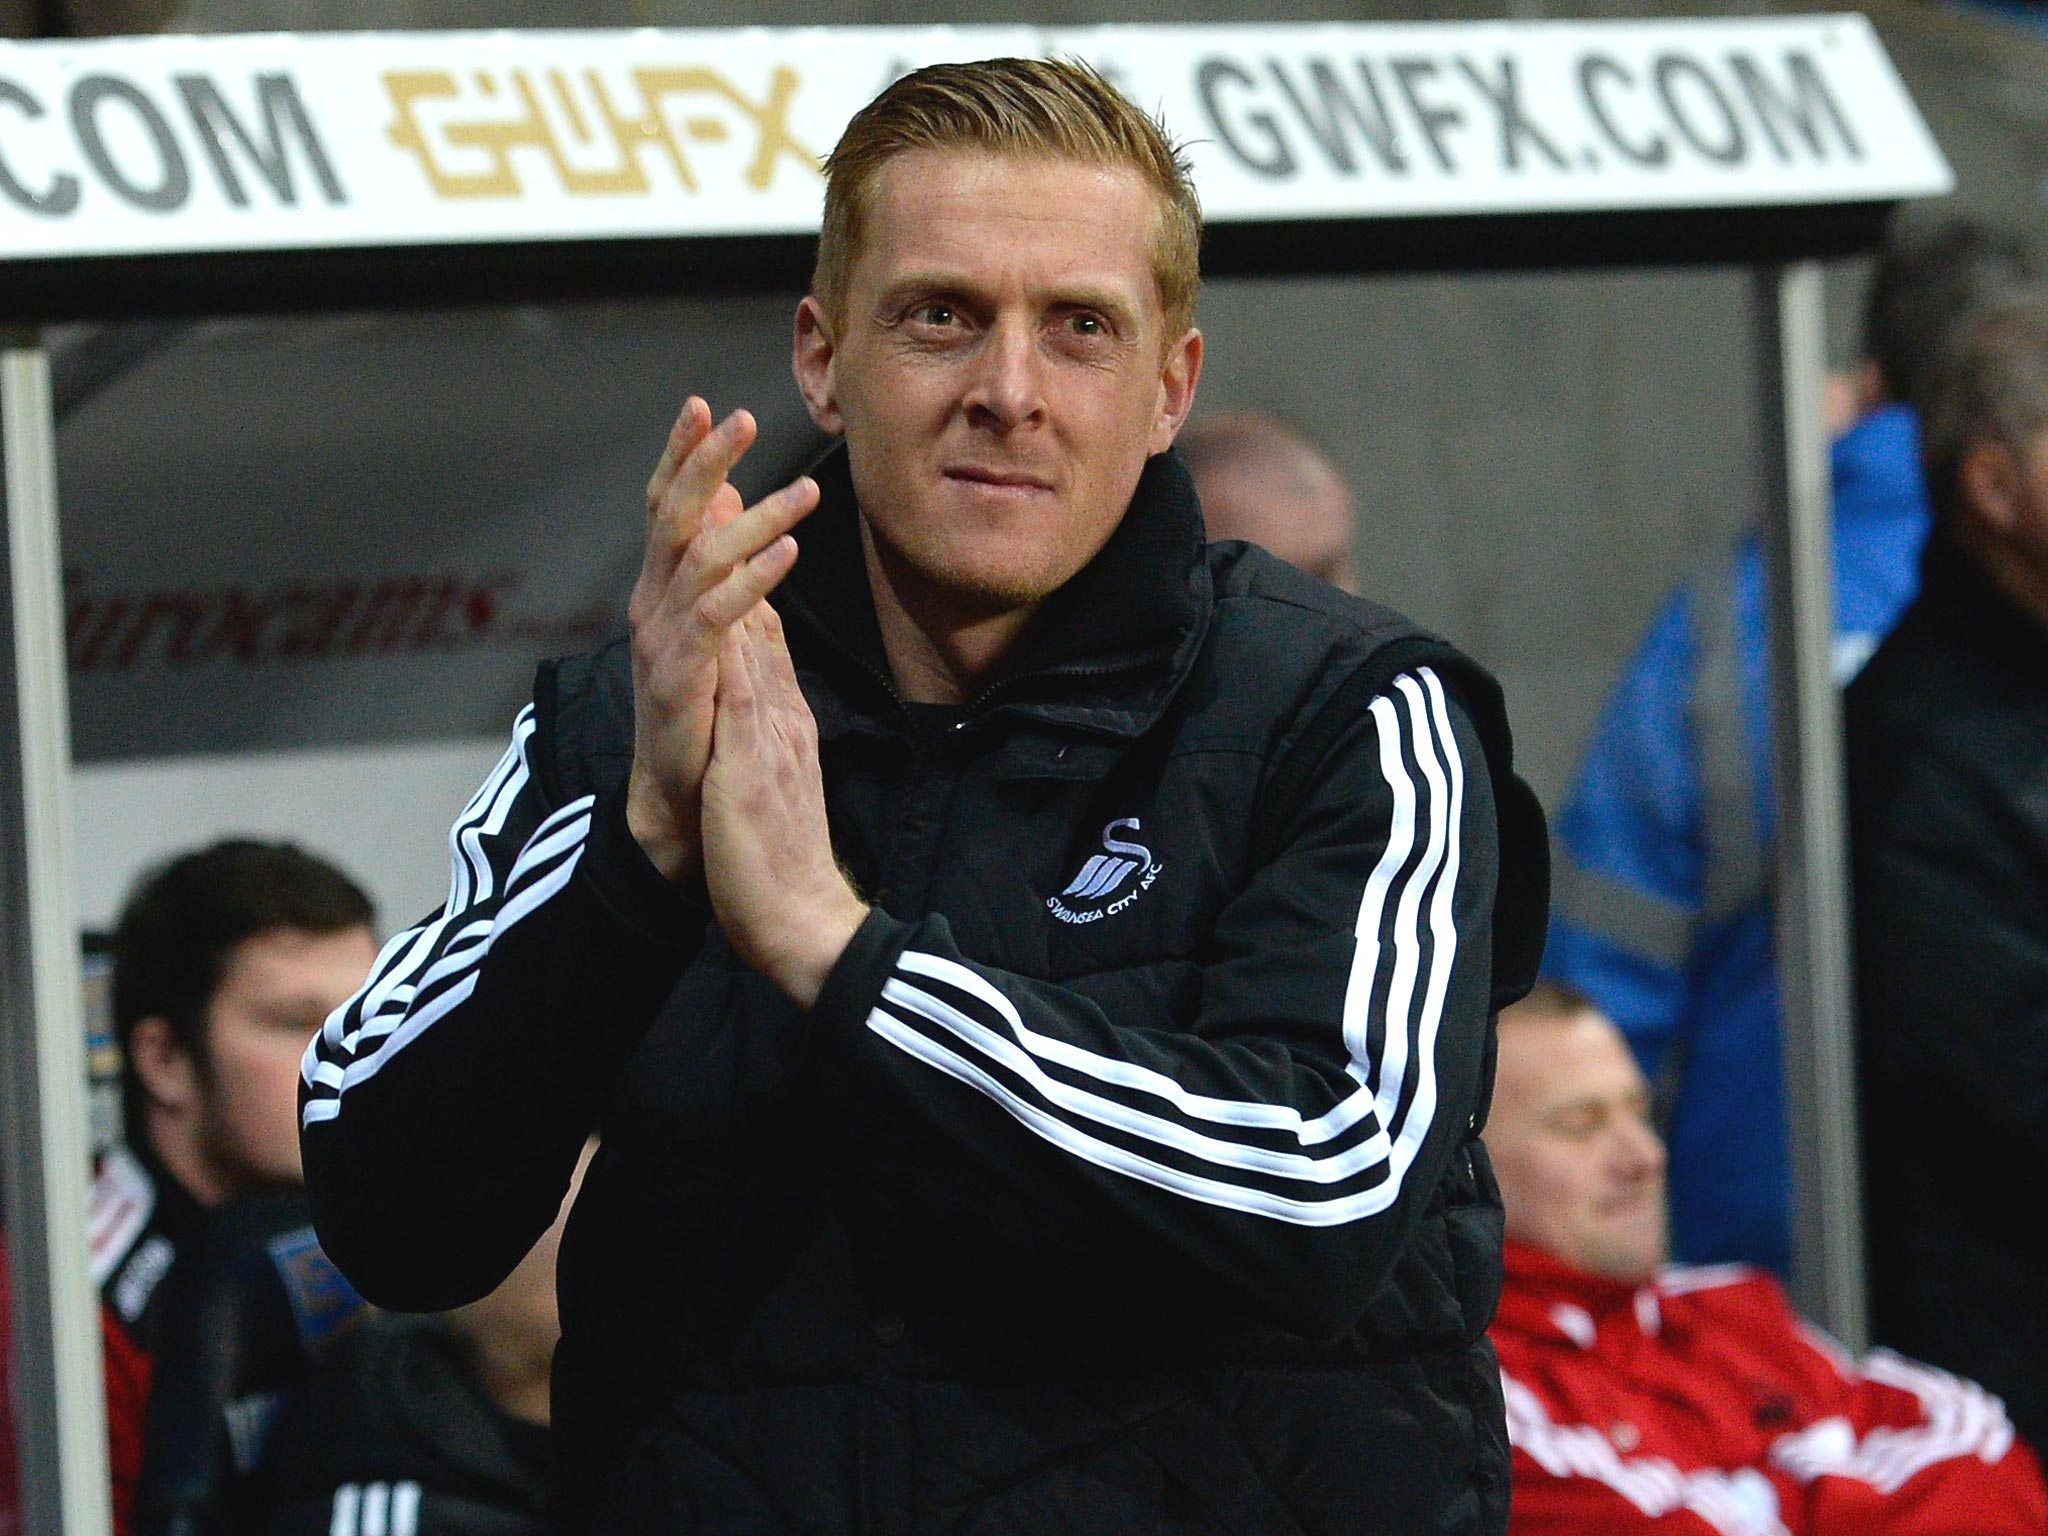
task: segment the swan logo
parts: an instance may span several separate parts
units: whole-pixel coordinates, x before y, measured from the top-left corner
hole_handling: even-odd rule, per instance
[[[1163,868],[1144,845],[1119,839],[1119,831],[1137,832],[1143,830],[1138,818],[1122,818],[1109,822],[1102,834],[1103,852],[1092,855],[1060,894],[1046,899],[1047,909],[1060,921],[1076,925],[1096,922],[1121,912],[1151,887]]]

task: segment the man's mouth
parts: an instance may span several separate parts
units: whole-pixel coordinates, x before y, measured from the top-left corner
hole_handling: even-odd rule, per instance
[[[944,472],[947,478],[993,489],[1026,492],[1052,490],[1051,482],[1046,477],[1015,469],[972,466],[950,466]]]
[[[1633,1215],[1647,1207],[1653,1207],[1662,1201],[1664,1192],[1661,1186],[1646,1186],[1610,1194],[1599,1202],[1599,1210],[1606,1215]]]

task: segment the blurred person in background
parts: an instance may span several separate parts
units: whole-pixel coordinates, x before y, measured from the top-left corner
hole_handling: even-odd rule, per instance
[[[374,1301],[442,1309],[493,1287],[558,1210],[580,1146],[601,1118],[604,1137],[564,1237],[554,1414],[560,1521],[586,1531],[1221,1532],[1495,1533],[1505,1522],[1508,1455],[1484,1324],[1498,1270],[1499,1216],[1479,1139],[1492,1011],[1531,980],[1542,936],[1546,839],[1492,679],[1449,646],[1244,544],[1208,545],[1174,439],[1196,393],[1199,215],[1185,163],[1156,123],[1083,64],[1016,59],[930,66],[893,83],[854,117],[831,157],[814,289],[797,305],[792,368],[814,424],[845,441],[807,477],[747,508],[727,480],[755,425],[688,400],[648,488],[647,546],[628,643],[545,667],[504,760],[461,818],[448,908],[390,947],[370,986],[317,1035],[303,1068],[303,1143],[322,1240]]]
[[[1760,547],[1754,535],[1670,597],[1605,705],[1555,828],[1556,892],[1544,974],[1580,987],[1620,1026],[1654,1083],[1669,1144],[1674,1252],[1688,1262],[1746,1261],[1785,1274],[1789,1264],[1789,1169],[1770,882],[1774,824],[1765,607]],[[1898,225],[1879,257],[1866,301],[1864,362],[1834,408],[1862,407],[1832,448],[1836,682],[1848,683],[1912,597],[1929,516],[1918,462],[1916,409],[1929,370],[1959,318],[2020,288],[2030,273],[2016,240],[1960,220]]]
[[[560,1332],[556,1290],[556,1263],[562,1231],[595,1146],[587,1146],[555,1221],[504,1282],[486,1297],[452,1312],[422,1316],[376,1313],[365,1318],[340,1341],[281,1415],[267,1447],[264,1471],[265,1514],[255,1527],[266,1536],[535,1536],[543,1529],[550,1454],[550,1366]]]
[[[1240,539],[1257,544],[1284,561],[1346,592],[1355,591],[1354,548],[1356,536],[1353,496],[1330,458],[1303,434],[1266,411],[1247,409],[1210,414],[1194,421],[1175,442],[1195,487],[1210,540]]]
[[[123,1053],[124,1144],[102,1156],[92,1191],[90,1247],[94,1275],[129,1351],[140,1356],[150,1380],[142,1446],[133,1520],[137,1532],[212,1530],[232,1518],[227,1506],[256,1459],[267,1410],[360,1305],[313,1240],[296,1137],[297,1065],[306,1042],[328,1014],[359,988],[376,954],[371,903],[359,887],[335,867],[289,844],[236,839],[176,857],[145,876],[123,906],[113,940],[113,1018]]]
[[[1495,1106],[1485,1134],[1502,1188],[1507,1230],[1506,1281],[1491,1335],[1500,1360],[1513,1448],[1513,1536],[2037,1536],[2048,1531],[2048,1495],[2036,1461],[1993,1396],[1970,1382],[1879,1349],[1859,1364],[1794,1312],[1776,1279],[1750,1266],[1666,1267],[1665,1150],[1649,1116],[1649,1087],[1620,1032],[1581,994],[1551,982],[1500,1016]]]
[[[1936,517],[1918,598],[1848,694],[1846,708],[1873,1337],[1991,1385],[2029,1438],[2048,1436],[2048,1234],[2034,1203],[2048,1183],[2048,300],[2037,294],[1974,320],[1930,387],[1926,412],[1924,456]]]

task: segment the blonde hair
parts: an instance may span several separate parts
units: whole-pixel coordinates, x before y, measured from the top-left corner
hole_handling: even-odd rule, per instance
[[[1078,60],[1005,59],[927,66],[894,82],[854,117],[825,163],[827,187],[812,291],[835,322],[841,317],[852,266],[860,248],[875,180],[887,161],[907,151],[973,149],[1005,155],[1054,158],[1137,171],[1160,197],[1152,239],[1152,269],[1171,335],[1178,336],[1193,323],[1199,284],[1200,209],[1185,155],[1154,119],[1132,103],[1092,67]]]

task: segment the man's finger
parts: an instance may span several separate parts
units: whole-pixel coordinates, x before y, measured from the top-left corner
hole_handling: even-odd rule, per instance
[[[699,530],[725,527],[739,518],[745,510],[745,506],[737,490],[728,481],[720,484],[705,503]]]
[[[662,501],[682,462],[710,430],[711,413],[707,402],[694,394],[686,400],[666,440],[660,457],[647,486],[647,507],[650,520],[656,516]]]
[[[756,701],[756,691],[747,661],[748,641],[743,624],[733,623],[723,634],[720,650],[716,699],[721,716],[734,712],[750,709]],[[735,744],[728,742],[728,748]]]
[[[770,696],[792,697],[801,701],[802,696],[779,616],[773,609],[764,606],[761,611],[763,615],[754,647],[760,663],[764,691]]]
[[[725,570],[765,549],[781,536],[789,532],[818,505],[819,491],[817,483],[805,475],[769,494],[730,522],[702,529],[689,552],[691,561],[709,582],[721,578]]]
[[[779,584],[796,562],[797,548],[795,540],[785,534],[763,550],[734,567],[731,572],[701,595],[695,608],[700,619],[707,628],[726,629],[735,626]]]
[[[743,622],[743,629],[746,636],[745,654],[750,688],[764,704],[772,704],[776,698],[771,685],[772,679],[766,664],[765,616],[773,611],[764,603],[757,603]]]
[[[662,509],[675,517],[684,538],[694,533],[700,510],[755,441],[757,426],[751,412],[737,409],[716,425],[686,454],[662,501]]]
[[[661,524],[650,530],[636,606],[643,592],[650,615],[658,605],[678,612],[694,610],[700,628],[719,629],[738,620],[785,576],[794,559],[794,546],[777,554],[775,545],[818,504],[818,486],[807,477],[800,477],[749,508],[738,510],[737,492],[723,484],[705,510],[705,524],[680,551],[663,535]]]
[[[666,581],[695,540],[705,529],[729,525],[746,509],[729,481],[717,480],[709,494],[697,502],[670,494],[650,518],[647,543],[643,558],[643,572],[653,572],[653,580]],[[731,428],[735,418],[746,413],[735,412],[720,428]],[[714,432],[701,439],[697,452],[709,445]],[[700,550],[699,567],[706,562]],[[739,558],[737,552],[724,563]]]

